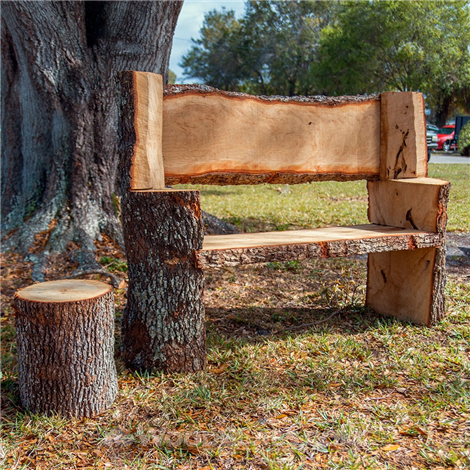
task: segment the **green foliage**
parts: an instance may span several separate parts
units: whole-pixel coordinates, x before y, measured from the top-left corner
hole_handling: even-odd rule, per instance
[[[458,147],[462,155],[466,156],[470,156],[470,122],[469,122],[461,129],[459,134],[458,141]]]
[[[237,21],[233,11],[211,11],[206,15],[199,40],[195,40],[192,49],[184,56],[181,64],[187,77],[197,78],[217,88],[242,91],[255,94],[307,95],[318,94],[332,95],[382,92],[387,90],[402,91],[410,90],[424,92],[429,106],[434,107],[438,123],[443,125],[453,109],[470,110],[469,92],[470,88],[470,1],[389,1],[351,1],[339,2],[317,1],[247,1],[244,16]]]
[[[349,93],[369,93],[388,89],[402,91],[422,89],[435,80],[431,73],[441,72],[441,68],[449,69],[462,55],[467,47],[456,40],[465,33],[456,30],[463,25],[449,25],[451,13],[464,2],[436,2],[418,1],[410,2],[396,1],[368,2],[346,2],[335,25],[330,26],[323,31],[322,50],[322,72],[323,84],[329,94],[339,91]]]
[[[439,1],[396,1],[360,2],[346,2],[338,17],[337,23],[328,27],[322,32],[321,59],[319,74],[322,90],[325,94],[348,94],[381,92],[385,90],[400,91],[420,91],[425,93],[428,104],[436,109],[436,116],[439,123],[444,124],[452,107],[459,105],[466,109],[470,104],[465,92],[470,89],[470,10],[468,1],[445,2]]]
[[[171,70],[168,70],[168,84],[175,84],[177,79],[177,77],[175,73]]]
[[[128,268],[127,266],[127,262],[108,256],[102,256],[100,260],[100,264],[102,265],[111,272],[127,272]]]
[[[192,39],[193,47],[182,59],[180,66],[184,68],[186,77],[203,79],[206,84],[221,89],[232,91],[238,89],[241,73],[238,62],[238,52],[239,48],[236,43],[240,41],[239,29],[240,25],[236,18],[233,10],[226,11],[223,7],[222,11],[212,10],[205,15],[203,26],[200,32],[201,39],[196,40]]]
[[[206,84],[227,90],[239,90],[256,94],[279,94],[291,96],[295,94],[313,94],[316,90],[311,71],[312,67],[318,59],[318,48],[321,31],[330,21],[338,7],[335,2],[319,1],[251,1],[246,3],[245,16],[240,20],[236,21],[233,11],[211,11],[206,15],[199,40],[193,40],[194,46],[182,59],[181,65],[185,70],[185,76],[203,80]]]

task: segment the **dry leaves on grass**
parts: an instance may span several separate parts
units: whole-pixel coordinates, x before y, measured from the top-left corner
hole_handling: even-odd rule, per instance
[[[205,468],[261,469],[276,468],[360,468],[463,467],[470,465],[468,451],[463,444],[470,433],[468,358],[468,336],[470,289],[450,279],[448,299],[449,319],[433,329],[424,329],[378,317],[363,308],[365,260],[315,260],[292,264],[262,265],[207,272],[206,296],[208,335],[208,371],[200,374],[131,374],[117,357],[119,376],[119,395],[113,407],[92,420],[77,421],[24,415],[18,400],[13,317],[8,308],[9,295],[30,282],[30,263],[15,255],[6,255],[2,265],[4,310],[2,319],[3,399],[3,434],[9,466],[32,468],[123,468],[144,469],[152,467],[200,469]],[[59,278],[74,269],[70,254],[76,247],[48,264],[47,279]],[[114,266],[122,266],[126,258],[105,236],[97,245],[97,259],[112,258]],[[125,300],[125,289],[116,289],[117,314],[116,333],[117,351],[120,339],[119,320]],[[291,332],[290,328],[324,319],[340,307],[342,312],[321,324]],[[125,270],[118,273],[125,279]]]

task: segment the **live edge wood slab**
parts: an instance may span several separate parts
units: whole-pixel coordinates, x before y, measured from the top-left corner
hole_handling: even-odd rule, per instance
[[[360,226],[323,228],[319,229],[261,233],[255,233],[204,237],[203,249],[196,252],[197,266],[201,268],[213,268],[225,266],[233,266],[265,262],[277,262],[315,258],[325,258],[347,256],[377,252],[411,250],[422,248],[441,246],[443,237],[436,233],[374,225],[362,225]]]
[[[380,153],[380,99],[376,96],[335,97],[259,97],[242,93],[224,92],[207,86],[191,85],[173,85],[165,88],[163,104],[163,159],[167,184],[185,183],[206,184],[258,184],[262,183],[291,184],[322,180],[336,180],[340,181],[377,178],[379,173]]]
[[[203,270],[251,263],[368,254],[367,304],[379,313],[430,326],[444,316],[446,209],[450,186],[448,182],[427,178],[426,134],[422,94],[416,93],[385,93],[379,96],[333,97],[267,97],[225,92],[201,85],[176,85],[163,87],[161,78],[154,74],[130,71],[119,74],[121,100],[119,153],[122,188],[122,216],[129,270],[128,302],[123,318],[123,356],[129,368],[179,371],[198,371],[205,367],[205,338],[203,292]],[[358,179],[368,180],[370,225],[295,231],[203,237],[199,191],[171,189],[164,186],[180,183],[219,184],[301,183],[326,180],[348,181]]]

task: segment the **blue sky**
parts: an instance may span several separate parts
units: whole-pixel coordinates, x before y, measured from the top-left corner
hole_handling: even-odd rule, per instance
[[[177,83],[184,83],[182,75],[183,71],[178,65],[183,55],[190,49],[191,45],[190,38],[199,38],[199,31],[202,25],[205,13],[214,9],[220,10],[223,6],[228,10],[233,9],[238,17],[242,16],[244,9],[244,4],[243,0],[235,1],[221,1],[185,0],[177,24],[173,41],[173,47],[170,59],[170,68],[177,76]],[[194,82],[194,80],[186,80],[186,82]]]

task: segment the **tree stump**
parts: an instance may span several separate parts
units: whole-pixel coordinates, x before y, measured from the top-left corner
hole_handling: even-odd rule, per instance
[[[16,293],[14,303],[16,319],[20,398],[24,407],[33,412],[50,413],[58,413],[65,416],[88,417],[94,416],[110,406],[113,402],[117,393],[117,380],[114,359],[114,297],[112,287],[104,283],[91,280],[60,280],[32,285]]]
[[[137,370],[161,370],[170,372],[196,372],[204,369],[206,364],[205,311],[203,301],[203,271],[196,266],[196,250],[202,249],[203,233],[199,191],[165,189],[153,191],[125,191],[122,198],[122,219],[128,266],[129,283],[127,301],[122,323],[122,354],[127,366]]]

